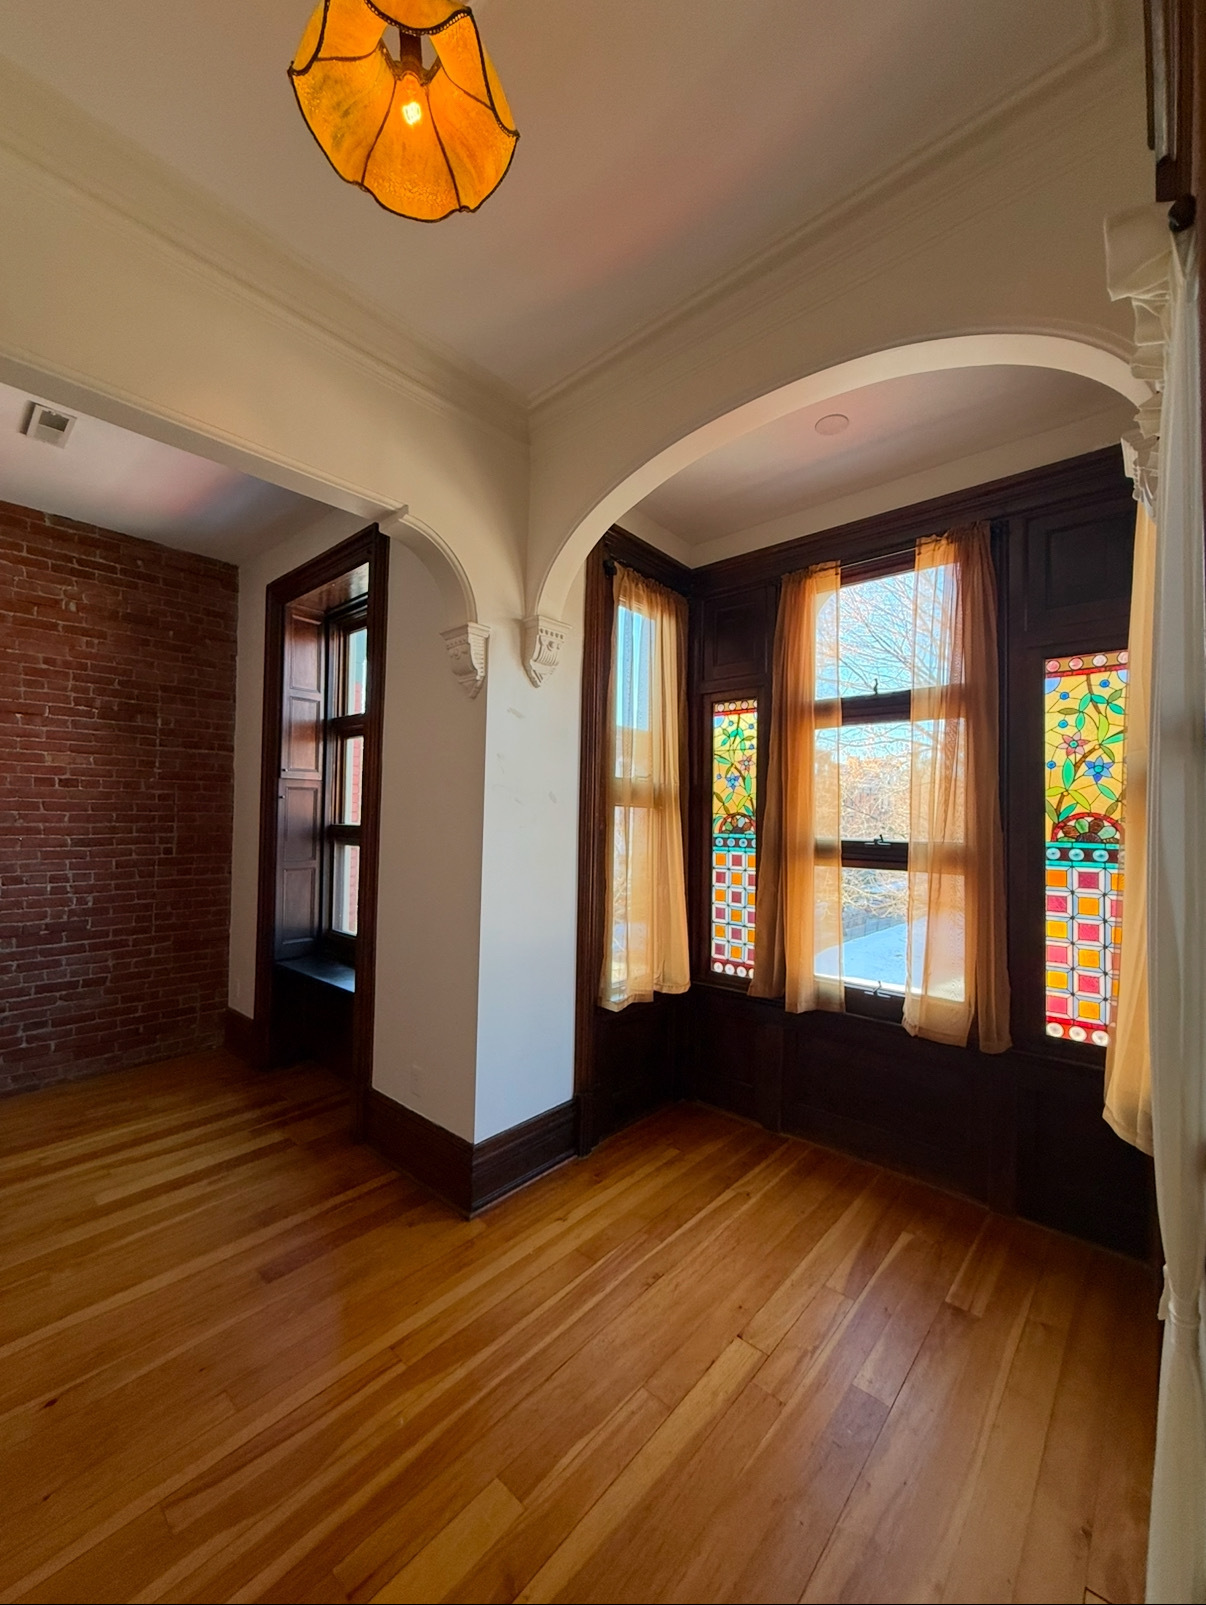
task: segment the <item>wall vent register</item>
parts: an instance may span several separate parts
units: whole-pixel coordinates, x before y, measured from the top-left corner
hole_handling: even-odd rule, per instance
[[[29,438],[59,447],[65,446],[76,421],[75,416],[31,400],[24,431]]]

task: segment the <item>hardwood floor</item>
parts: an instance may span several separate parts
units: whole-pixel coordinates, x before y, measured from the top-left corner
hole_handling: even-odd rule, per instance
[[[1154,1291],[1143,1267],[834,1154],[691,1106],[665,1110],[467,1224],[347,1136],[344,1097],[331,1077],[308,1070],[259,1077],[217,1054],[102,1078],[0,1103],[0,1597],[4,1600],[602,1600],[1141,1600],[1158,1342]]]

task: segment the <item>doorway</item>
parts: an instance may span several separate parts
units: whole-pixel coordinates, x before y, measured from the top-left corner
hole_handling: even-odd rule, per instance
[[[381,759],[389,541],[374,525],[268,586],[266,612],[255,1016],[258,1056],[266,1068],[316,1059],[343,1077],[353,1090],[356,1135],[362,1134],[372,1070]]]

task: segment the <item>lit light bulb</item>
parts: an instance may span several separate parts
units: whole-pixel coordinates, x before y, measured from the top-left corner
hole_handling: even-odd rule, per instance
[[[402,105],[401,110],[402,116],[409,125],[413,126],[421,120],[422,110],[420,103],[416,100],[412,100]]]

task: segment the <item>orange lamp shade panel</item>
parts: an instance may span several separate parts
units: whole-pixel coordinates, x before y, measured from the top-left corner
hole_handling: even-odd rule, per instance
[[[509,107],[468,8],[441,0],[397,0],[379,7],[366,0],[322,0],[311,17],[289,73],[302,115],[339,176],[367,190],[387,210],[416,220],[436,222],[459,210],[476,210],[506,176],[518,138]],[[383,37],[391,25],[399,29],[399,56],[392,55]],[[429,39],[435,61],[423,65],[422,40]]]

